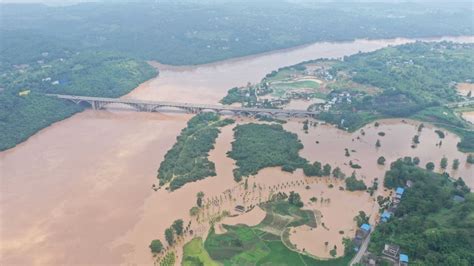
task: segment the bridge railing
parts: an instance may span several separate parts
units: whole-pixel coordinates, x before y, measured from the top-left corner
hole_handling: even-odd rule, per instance
[[[148,105],[154,107],[174,107],[178,108],[187,109],[191,108],[203,110],[209,109],[210,110],[221,111],[244,112],[258,113],[279,114],[277,113],[286,114],[290,114],[297,115],[297,114],[314,116],[319,112],[313,112],[305,110],[289,109],[280,109],[258,108],[253,108],[239,107],[220,105],[203,104],[185,103],[161,101],[151,101],[131,99],[115,98],[92,97],[86,96],[63,95],[57,94],[48,94],[48,96],[55,97],[62,99],[69,100],[76,102],[81,101],[85,101],[90,103],[94,106],[95,103],[100,103],[104,104],[113,103],[119,103],[131,105]],[[151,110],[154,108],[143,108],[146,109]]]

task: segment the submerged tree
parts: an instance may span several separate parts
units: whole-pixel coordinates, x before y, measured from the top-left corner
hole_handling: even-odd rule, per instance
[[[454,159],[452,164],[452,168],[453,170],[457,170],[459,167],[460,163],[459,159]]]
[[[151,252],[156,253],[160,253],[163,249],[163,245],[161,241],[157,239],[153,240],[152,240],[150,245],[149,246],[150,250],[151,248]]]
[[[467,157],[467,163],[472,164],[474,164],[474,156],[471,154],[470,153]]]
[[[428,162],[426,165],[426,169],[430,171],[433,171],[435,167],[435,164],[432,162]]]
[[[197,196],[197,202],[196,202],[198,207],[202,207],[202,201],[205,194],[203,194],[205,193],[201,191],[199,192],[198,192],[196,196]]]
[[[443,157],[440,162],[440,166],[442,169],[446,169],[448,165],[448,159],[445,157]]]
[[[189,212],[191,216],[196,216],[199,212],[199,208],[195,206],[193,206],[190,210]]]
[[[368,223],[369,221],[370,216],[366,216],[368,215],[363,211],[359,211],[359,213],[358,215],[354,217],[354,221],[356,222],[358,227],[359,227],[363,224]]]
[[[419,135],[415,135],[412,140],[413,140],[414,145],[415,144],[419,144],[420,143],[419,139]]]
[[[182,235],[183,231],[183,221],[182,219],[178,219],[173,222],[172,227],[178,236]]]
[[[419,165],[420,161],[420,158],[418,157],[414,157],[413,160],[413,164],[418,165]]]
[[[377,164],[382,165],[384,165],[386,160],[385,157],[381,156],[377,159]]]
[[[337,167],[332,171],[332,175],[336,178],[345,178],[345,175],[344,174],[339,167]]]
[[[165,231],[165,236],[166,240],[171,247],[174,243],[174,232],[172,228],[167,228]]]
[[[331,173],[331,165],[327,164],[325,164],[323,168],[323,175],[325,176],[329,176]]]
[[[289,197],[288,196],[288,201],[289,203],[298,207],[303,207],[303,203],[299,194],[293,191],[291,191]]]

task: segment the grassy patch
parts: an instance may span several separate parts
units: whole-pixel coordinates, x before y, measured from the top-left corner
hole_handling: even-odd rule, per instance
[[[262,204],[261,207],[267,213],[264,219],[257,227],[261,229],[266,228],[271,228],[281,233],[286,227],[295,227],[303,225],[307,225],[311,227],[315,227],[317,226],[315,217],[313,212],[309,210],[303,210],[294,205],[290,204],[286,201],[278,201],[270,203]]]
[[[289,241],[289,230],[291,226],[297,226],[305,224],[312,226],[316,226],[314,213],[308,210],[303,210],[285,201],[275,201],[261,206],[267,213],[265,219],[258,225],[252,227],[244,225],[239,225],[235,226],[225,225],[226,233],[219,235],[215,233],[214,229],[211,230],[204,244],[211,258],[225,265],[338,265],[347,265],[352,256],[344,256],[340,258],[328,260],[319,260],[308,254],[305,254],[294,251],[294,247]]]
[[[189,242],[183,247],[183,260],[182,265],[185,266],[206,265],[207,266],[217,266],[218,264],[210,257],[208,253],[205,249],[203,243],[202,238],[198,237],[193,239]]]

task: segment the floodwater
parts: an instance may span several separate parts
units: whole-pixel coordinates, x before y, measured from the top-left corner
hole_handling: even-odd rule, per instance
[[[474,124],[474,111],[470,111],[468,112],[464,112],[462,113],[462,117],[467,121],[473,124]]]
[[[263,169],[255,176],[249,177],[249,189],[255,183],[262,186],[261,190],[248,194],[253,201],[247,202],[234,202],[248,207],[252,203],[258,203],[260,199],[268,199],[269,188],[284,184],[273,190],[289,193],[291,191],[299,192],[305,204],[305,208],[318,211],[322,216],[319,226],[314,230],[307,227],[300,227],[291,230],[290,239],[299,249],[321,258],[331,258],[329,252],[336,244],[338,252],[337,256],[341,256],[344,248],[342,244],[343,237],[354,237],[356,225],[353,219],[361,210],[371,217],[372,223],[378,220],[378,205],[375,200],[378,195],[387,196],[388,192],[383,190],[383,177],[391,162],[401,157],[408,156],[420,158],[420,166],[424,166],[428,162],[434,162],[437,166],[435,171],[442,172],[439,166],[440,159],[444,156],[449,159],[448,173],[454,177],[463,177],[467,184],[474,188],[474,167],[466,163],[467,155],[457,151],[456,146],[460,139],[455,135],[447,132],[444,139],[439,139],[434,127],[426,124],[420,134],[418,130],[419,122],[409,120],[393,119],[379,120],[379,125],[369,124],[359,131],[352,133],[345,132],[328,125],[319,125],[315,127],[310,127],[307,134],[303,130],[303,120],[292,120],[283,125],[286,130],[296,133],[304,146],[300,153],[305,158],[312,162],[318,161],[324,164],[328,163],[334,167],[338,166],[349,176],[354,170],[358,178],[363,180],[367,186],[371,186],[376,177],[379,181],[379,190],[371,197],[367,192],[355,192],[341,191],[338,187],[344,187],[344,182],[333,178],[306,178],[300,169],[292,173],[282,172],[279,167],[275,167]],[[227,151],[231,149],[230,143],[233,139],[231,127],[227,127],[220,134],[211,158],[219,166],[217,170],[218,178],[232,179],[233,160],[222,156]],[[256,211],[256,217],[250,219],[247,214],[241,218],[253,225],[263,217]],[[457,171],[451,170],[451,164],[453,159],[460,159],[461,165]],[[412,137],[418,133],[420,142],[416,148],[412,148]],[[383,156],[387,159],[385,166],[377,165],[378,156]],[[349,161],[358,164],[363,168],[355,170],[350,167]],[[381,142],[381,147],[377,149],[375,145],[378,138]],[[316,203],[309,202],[311,197],[319,198]],[[246,123],[250,121],[239,119],[237,124]],[[345,156],[345,148],[349,149],[350,157]],[[290,185],[295,182],[303,180],[300,185]],[[233,220],[243,221],[231,217],[232,224],[237,224]],[[378,134],[382,132],[386,134],[382,137]],[[325,242],[329,242],[329,246],[325,247]],[[442,146],[437,145],[442,140]],[[216,159],[216,153],[221,155]],[[329,188],[329,183],[335,187]],[[321,198],[326,200],[321,204]]]
[[[232,136],[232,126],[225,127],[209,157],[216,162],[218,176],[188,185],[172,193],[162,190],[155,192],[150,188],[156,180],[156,169],[190,116],[181,114],[140,113],[128,111],[98,111],[89,110],[46,128],[15,148],[0,153],[0,265],[119,265],[153,265],[153,259],[148,248],[150,241],[156,238],[164,240],[163,231],[176,219],[190,220],[188,212],[195,203],[195,196],[198,191],[204,191],[208,197],[218,196],[224,191],[235,187],[231,172],[233,162],[224,156],[229,149]],[[392,40],[360,40],[342,43],[319,43],[293,49],[199,66],[181,67],[160,66],[160,77],[144,83],[125,97],[147,100],[160,100],[208,103],[216,104],[231,87],[259,81],[265,74],[280,67],[319,57],[340,57],[362,51],[371,51],[385,46],[405,43],[413,40],[396,39]],[[380,126],[388,134],[381,139],[382,147],[376,152],[374,134],[376,130],[366,129],[366,136],[360,141],[352,141],[353,134],[345,133],[328,126],[310,129],[308,134],[302,133],[300,120],[284,126],[298,133],[306,146],[301,155],[311,160],[319,160],[339,165],[349,172],[348,166],[343,165],[349,158],[344,158],[344,147],[357,150],[350,158],[363,166],[361,172],[368,180],[383,173],[375,164],[376,157],[382,153],[389,160],[398,156],[419,154],[423,164],[429,160],[438,161],[444,154],[451,160],[456,156],[463,162],[465,158],[455,148],[456,137],[449,133],[441,148],[435,147],[436,138],[431,128],[424,129],[419,147],[411,150],[409,142],[416,126],[393,121],[393,125]],[[473,185],[472,170],[462,164],[458,175],[472,175],[465,178],[468,184]],[[205,235],[207,226],[196,223],[196,234]],[[253,180],[262,184],[272,178],[263,176],[265,170]],[[473,42],[473,37],[443,38],[443,39]],[[240,189],[232,190],[238,196]],[[389,140],[402,140],[401,144]],[[332,219],[328,213],[328,225]]]
[[[457,86],[458,93],[463,96],[467,96],[469,93],[474,94],[474,84],[470,83],[459,83]],[[474,98],[474,95],[473,96]]]

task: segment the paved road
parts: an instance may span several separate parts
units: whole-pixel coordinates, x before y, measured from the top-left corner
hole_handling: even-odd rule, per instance
[[[372,231],[369,234],[363,242],[360,247],[358,252],[357,253],[351,261],[350,264],[351,266],[357,263],[359,263],[362,257],[365,253],[367,249],[369,242],[370,244],[370,239]]]
[[[247,107],[239,107],[224,105],[198,104],[194,103],[164,102],[166,101],[149,101],[132,99],[112,98],[81,96],[70,95],[46,94],[49,96],[72,101],[76,103],[84,101],[89,102],[93,107],[96,102],[102,105],[113,103],[119,103],[131,105],[135,107],[140,106],[144,110],[153,111],[157,107],[173,107],[187,109],[197,109],[201,111],[204,110],[227,111],[238,112],[248,112],[257,114],[260,113],[277,114],[300,115],[305,115],[313,117],[320,112],[313,111],[290,109],[275,109]],[[97,107],[97,109],[101,109],[101,107]]]

